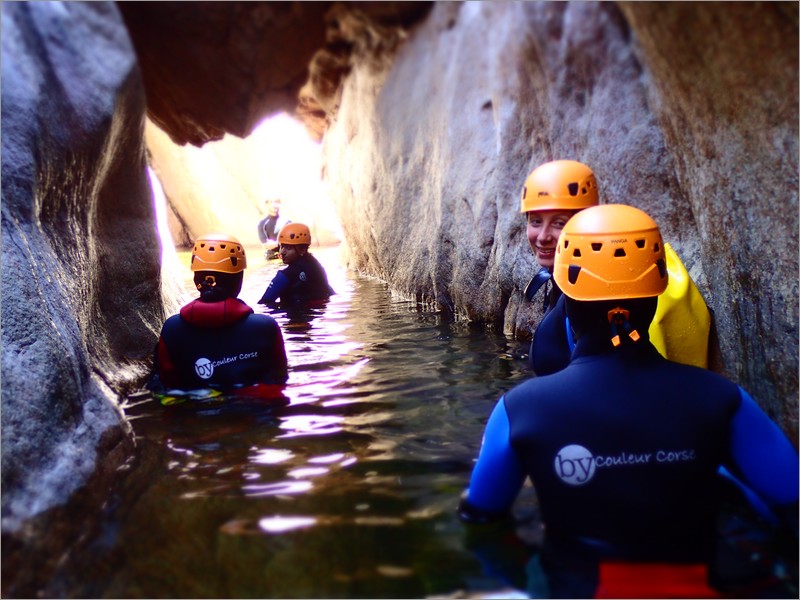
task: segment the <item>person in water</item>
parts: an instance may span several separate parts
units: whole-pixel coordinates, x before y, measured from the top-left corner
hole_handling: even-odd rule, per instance
[[[583,163],[571,160],[555,160],[541,165],[532,171],[526,179],[521,196],[520,211],[526,218],[526,232],[529,243],[540,269],[527,286],[524,293],[527,300],[532,302],[540,290],[544,288],[543,299],[544,316],[535,331],[530,347],[529,357],[530,365],[537,374],[558,370],[555,365],[565,366],[570,352],[565,324],[563,320],[563,303],[559,304],[562,292],[552,279],[552,273],[558,237],[569,219],[579,211],[599,204],[598,189],[593,171]],[[556,310],[556,317],[549,316]]]
[[[571,160],[557,160],[543,164],[532,171],[526,180],[521,199],[521,212],[526,215],[528,240],[541,268],[525,289],[526,300],[532,301],[540,288],[544,287],[544,316],[534,332],[530,346],[529,357],[530,366],[538,376],[558,371],[567,365],[574,346],[573,337],[566,314],[564,298],[557,284],[552,281],[552,272],[557,239],[567,221],[580,210],[599,204],[599,191],[593,171],[583,163]],[[711,315],[700,293],[676,253],[666,244],[667,268],[670,274],[669,290],[659,298],[657,312],[650,329],[651,340],[660,352],[670,360],[705,367],[709,364],[709,338],[712,328]]]
[[[526,478],[530,478],[536,491],[547,547],[568,548],[567,554],[626,561],[695,561],[708,565],[713,551],[716,518],[722,492],[717,470],[721,465],[736,473],[773,512],[796,540],[798,529],[798,455],[791,442],[742,387],[709,370],[666,360],[649,341],[648,328],[668,282],[663,241],[657,225],[644,211],[626,205],[600,205],[580,211],[564,225],[555,253],[553,277],[565,296],[566,311],[578,341],[569,365],[556,373],[529,379],[502,396],[488,418],[480,453],[457,513],[467,524],[506,520]],[[545,562],[558,553],[541,555]]]
[[[281,199],[277,198],[265,199],[265,204],[267,211],[267,216],[258,223],[258,236],[264,250],[264,257],[269,260],[274,259],[278,257],[278,248],[279,244],[277,240],[278,234],[283,226],[291,222],[280,216],[281,203]]]
[[[237,297],[242,289],[244,271],[247,265],[244,246],[232,235],[212,233],[198,237],[194,244],[191,257],[191,269],[194,273],[194,282],[200,294],[198,298],[181,308],[179,313],[168,318],[163,325],[154,353],[154,379],[150,389],[176,388],[183,390],[210,388],[232,389],[247,386],[285,384],[288,378],[288,368],[282,333],[277,322],[269,315],[255,314],[253,309]]]
[[[301,223],[290,223],[283,227],[278,236],[280,256],[287,267],[277,273],[258,302],[259,304],[274,305],[279,303],[282,307],[312,306],[327,301],[334,292],[328,282],[327,275],[324,268],[308,250],[312,240],[309,227]]]

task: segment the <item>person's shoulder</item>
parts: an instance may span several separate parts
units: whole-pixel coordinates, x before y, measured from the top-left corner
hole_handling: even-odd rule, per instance
[[[307,263],[311,263],[314,267],[324,271],[324,267],[323,267],[321,262],[312,253],[308,252],[303,258],[305,258]]]
[[[705,368],[699,366],[681,363],[667,359],[663,359],[667,369],[671,370],[678,380],[703,380],[720,386],[724,386],[738,389],[738,385],[723,375]]]
[[[169,335],[181,330],[184,326],[184,322],[179,312],[167,318],[163,323],[160,334],[162,338],[170,338],[174,336]]]
[[[548,393],[548,389],[551,385],[550,378],[554,376],[552,375],[538,377],[534,376],[520,383],[504,394],[506,402],[514,402],[523,399],[527,402],[529,398],[542,398]]]
[[[182,318],[180,312],[174,314],[169,317],[164,321],[163,328],[174,326],[182,321]]]

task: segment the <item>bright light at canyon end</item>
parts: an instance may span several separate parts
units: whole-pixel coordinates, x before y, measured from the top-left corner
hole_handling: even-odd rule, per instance
[[[151,122],[147,122],[146,135],[152,166],[158,177],[166,197],[175,209],[189,234],[196,235],[210,231],[223,231],[233,234],[247,246],[259,245],[256,228],[258,221],[266,215],[264,201],[269,198],[282,198],[281,214],[289,220],[309,224],[315,243],[336,244],[342,239],[338,218],[321,179],[322,147],[310,138],[302,124],[283,113],[265,120],[245,140],[228,134],[222,140],[207,143],[202,148],[175,145],[167,135]],[[174,238],[176,234],[177,221],[168,224]]]

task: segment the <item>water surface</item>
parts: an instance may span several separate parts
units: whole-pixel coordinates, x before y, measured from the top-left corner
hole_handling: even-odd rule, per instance
[[[282,327],[290,368],[286,407],[217,404],[163,407],[149,397],[133,397],[126,408],[137,437],[138,456],[125,486],[110,503],[103,530],[91,549],[103,564],[74,575],[72,595],[102,597],[281,597],[288,598],[423,597],[502,588],[503,583],[483,574],[480,562],[464,546],[464,530],[454,512],[477,453],[485,421],[497,397],[527,375],[518,342],[422,309],[413,302],[392,295],[384,283],[346,271],[338,263],[338,249],[314,251],[323,260],[336,293],[329,304],[306,319],[272,310]],[[260,312],[271,312],[256,303],[281,261],[264,262],[252,249],[241,298]]]

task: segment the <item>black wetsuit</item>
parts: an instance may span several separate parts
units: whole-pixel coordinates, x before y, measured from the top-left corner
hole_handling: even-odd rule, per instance
[[[526,299],[532,302],[540,289],[544,287],[544,298],[543,302],[544,316],[534,332],[529,351],[529,365],[537,375],[544,375],[552,373],[565,367],[569,361],[571,353],[566,336],[572,334],[565,329],[566,318],[565,303],[563,293],[555,282],[549,269],[542,267],[527,286],[525,292]]]
[[[280,299],[281,306],[287,307],[327,300],[334,292],[328,282],[327,275],[323,267],[312,254],[306,253],[290,265],[278,272],[259,301],[260,304],[271,304]]]
[[[637,557],[701,551],[712,532],[717,500],[717,469],[722,464],[738,475],[760,498],[773,508],[796,507],[798,495],[798,454],[781,430],[740,387],[713,372],[665,360],[646,338],[624,349],[610,350],[608,341],[583,337],[579,339],[569,366],[549,376],[532,378],[507,393],[496,405],[487,425],[483,444],[460,515],[468,521],[506,517],[526,477],[533,481],[548,537],[586,541],[590,539],[620,555]]]
[[[270,241],[275,241],[277,238],[281,228],[289,222],[288,220],[282,218],[278,215],[273,216],[268,216],[261,220],[258,225],[258,235],[261,243],[264,244]]]
[[[569,340],[573,335],[569,328],[566,312],[566,297],[560,292],[557,300],[550,306],[534,333],[529,352],[529,364],[537,376],[549,375],[565,368],[570,360],[572,349],[569,344]]]
[[[155,370],[164,386],[182,389],[219,388],[259,384],[284,384],[288,378],[287,360],[281,330],[276,321],[268,315],[254,314],[252,308],[238,298],[229,298],[223,301],[207,303],[196,300],[183,307],[178,315],[174,315],[164,322],[155,353]]]

